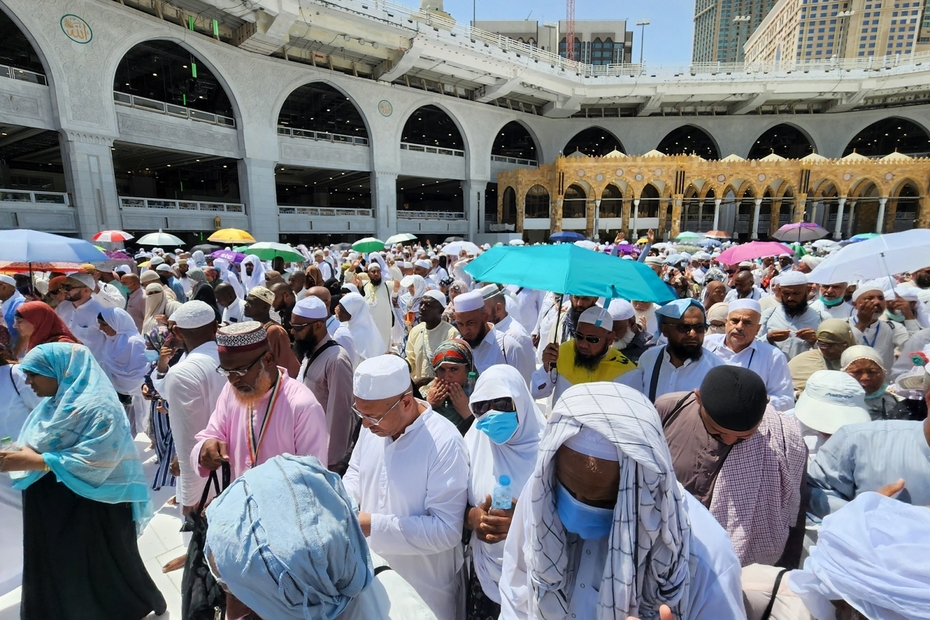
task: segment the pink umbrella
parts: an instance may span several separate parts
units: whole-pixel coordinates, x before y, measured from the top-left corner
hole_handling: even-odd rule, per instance
[[[744,261],[765,257],[776,256],[783,254],[795,254],[793,250],[784,244],[776,242],[756,241],[733,247],[726,250],[719,255],[716,260],[720,263],[730,265],[734,265]]]

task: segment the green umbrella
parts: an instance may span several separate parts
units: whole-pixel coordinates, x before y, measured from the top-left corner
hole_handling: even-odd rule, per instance
[[[353,243],[352,249],[357,252],[367,253],[371,252],[384,250],[385,246],[385,242],[373,237],[366,237]]]
[[[684,231],[679,234],[676,238],[677,241],[695,241],[701,239],[702,235],[694,232],[688,231]]]
[[[284,244],[273,242],[258,242],[245,249],[243,253],[256,256],[262,260],[272,260],[280,257],[286,262],[304,262],[307,258],[291,247]]]

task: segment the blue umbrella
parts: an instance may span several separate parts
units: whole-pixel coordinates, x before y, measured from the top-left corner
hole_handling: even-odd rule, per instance
[[[646,301],[665,303],[675,299],[675,295],[650,267],[635,261],[616,258],[568,244],[569,245],[509,246],[495,247],[484,253],[464,268],[477,281],[512,285],[564,294]]]
[[[562,231],[554,234],[549,237],[549,241],[553,243],[572,243],[576,241],[584,240],[585,238],[581,233],[566,231]]]
[[[89,241],[25,229],[0,231],[0,261],[6,261],[26,263],[43,262],[92,263],[108,261],[107,255],[97,249]]]

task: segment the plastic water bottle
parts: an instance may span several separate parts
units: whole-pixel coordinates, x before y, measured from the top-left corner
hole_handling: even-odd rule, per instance
[[[5,452],[11,452],[18,451],[18,446],[15,440],[11,437],[7,436],[7,437],[0,438],[0,451]]]
[[[470,371],[467,376],[466,386],[465,390],[466,394],[470,395],[474,389],[477,380],[478,374],[474,371]]]
[[[492,495],[491,509],[500,510],[509,510],[513,507],[512,495],[509,476],[503,475],[499,477],[498,483],[494,488]]]

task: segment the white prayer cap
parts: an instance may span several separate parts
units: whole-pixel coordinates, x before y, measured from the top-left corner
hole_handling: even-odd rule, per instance
[[[437,258],[437,255],[434,253],[436,252],[429,252],[428,257],[431,259]]]
[[[856,289],[852,295],[852,301],[854,302],[867,292],[873,292],[877,291],[884,294],[885,282],[878,280],[870,280],[868,281],[862,281],[858,283]]]
[[[323,251],[319,249],[318,249],[314,251],[313,255],[314,257],[318,256],[320,257],[324,256]]]
[[[150,261],[150,266],[154,267],[156,266],[164,263],[164,259],[160,256],[154,256]]]
[[[611,442],[603,435],[587,427],[582,427],[580,431],[564,442],[563,445],[579,453],[601,459],[612,461],[619,461],[617,446]]]
[[[5,274],[0,274],[0,283],[2,283],[15,287],[16,285],[15,279],[11,275]]]
[[[502,294],[501,290],[497,285],[493,284],[489,284],[479,289],[479,291],[484,299],[486,300],[496,296]]]
[[[646,265],[651,266],[655,266],[662,265],[664,262],[662,258],[657,256],[648,256],[644,261]]]
[[[635,316],[635,312],[630,302],[624,299],[613,299],[608,306],[608,310],[611,316],[614,321],[627,320],[632,318]]]
[[[411,269],[413,268],[413,264],[409,262],[405,261],[399,263],[400,268],[405,269]]]
[[[870,346],[862,345],[853,345],[844,350],[840,359],[841,368],[845,371],[847,367],[856,361],[865,359],[871,361],[884,371],[887,372],[884,361],[882,357],[877,350]]]
[[[307,319],[314,320],[320,320],[328,318],[328,312],[324,302],[320,299],[312,295],[308,295],[296,303],[296,304],[291,314]]]
[[[415,261],[414,266],[419,267],[427,269],[431,269],[432,267],[430,261],[424,259],[420,259],[420,260]]]
[[[156,270],[156,271],[160,272],[173,273],[173,268],[169,265],[168,265],[164,263],[157,265]]]
[[[132,273],[131,268],[127,265],[120,265],[114,270],[117,272],[123,274],[128,274]]]
[[[216,320],[216,315],[211,306],[204,302],[199,300],[192,300],[181,305],[171,316],[171,320],[175,322],[178,327],[182,329],[193,329],[205,326]]]
[[[700,261],[705,260],[709,260],[711,259],[711,255],[709,253],[702,251],[696,253],[695,254],[692,258],[695,260]]]
[[[792,258],[792,255],[789,253],[782,253],[778,255],[778,258],[782,258],[786,257],[788,258]]]
[[[579,324],[589,324],[602,329],[610,331],[614,320],[610,313],[607,309],[595,305],[585,310],[579,317],[577,323]]]
[[[484,309],[484,300],[480,290],[465,292],[456,297],[454,301],[455,307],[455,311],[461,313]]]
[[[728,303],[728,314],[738,310],[749,310],[761,315],[762,311],[759,301],[751,299],[738,299]]]
[[[356,397],[365,400],[379,400],[398,396],[411,389],[411,381],[409,368],[405,360],[395,355],[387,354],[367,359],[360,363],[355,372],[353,380],[353,392]]]
[[[68,274],[67,278],[76,282],[83,286],[91,289],[95,288],[96,284],[93,278],[90,274],[81,272]],[[15,279],[14,284],[15,286]]]
[[[813,430],[830,435],[834,434],[839,428],[847,424],[865,423],[871,421],[865,400],[865,391],[853,377],[842,371],[821,370],[814,373],[808,378],[805,389],[801,394],[795,408],[795,417],[804,424]]]
[[[792,270],[782,273],[778,278],[780,286],[785,287],[808,285],[808,279],[806,275],[799,271]]]
[[[920,301],[918,289],[914,287],[897,286],[894,290],[894,295],[909,302],[916,302]],[[891,297],[891,292],[886,290],[885,294],[886,298]]]
[[[426,291],[423,296],[425,297],[429,297],[439,302],[442,307],[446,309],[447,304],[445,295],[438,290],[431,290]]]
[[[750,261],[743,261],[738,264],[739,269],[750,269],[753,267],[753,263]]]

